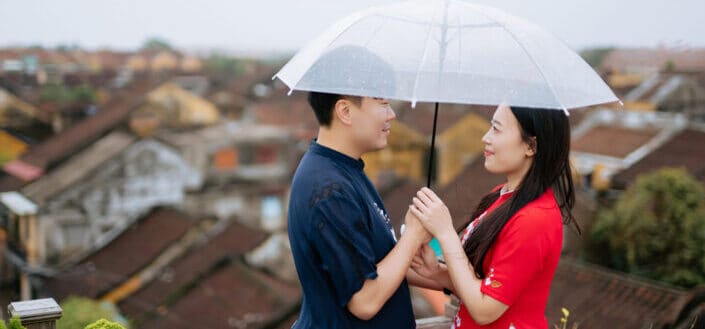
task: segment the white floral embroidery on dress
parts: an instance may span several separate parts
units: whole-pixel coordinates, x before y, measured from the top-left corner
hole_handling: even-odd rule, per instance
[[[465,230],[460,243],[464,244],[470,236],[474,230],[478,222],[479,223],[480,222],[487,212],[486,211],[478,217],[478,219],[469,223]]]
[[[509,329],[516,329],[516,328],[513,323],[510,323]]]
[[[491,284],[492,283],[492,279],[494,275],[494,268],[492,267],[491,266],[489,274],[486,278],[484,284],[487,286]]]

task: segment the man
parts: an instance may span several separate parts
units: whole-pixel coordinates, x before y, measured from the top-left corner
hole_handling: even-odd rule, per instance
[[[365,153],[381,149],[386,146],[394,113],[386,99],[310,92],[308,99],[320,125],[318,136],[312,143],[300,163],[293,178],[288,216],[289,238],[303,292],[303,300],[299,317],[293,328],[299,329],[306,328],[414,328],[415,324],[406,277],[414,284],[429,285],[409,269],[412,258],[421,245],[429,241],[431,236],[408,211],[405,218],[406,231],[397,241],[387,213],[377,192],[363,171],[364,164],[360,157]],[[370,56],[363,52],[355,56]],[[360,52],[359,48],[345,51]],[[357,81],[354,77],[347,81]]]

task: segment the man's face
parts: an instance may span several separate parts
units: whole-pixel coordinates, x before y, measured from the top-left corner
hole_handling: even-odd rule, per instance
[[[384,148],[387,144],[387,139],[391,131],[391,122],[396,116],[387,99],[378,98],[362,97],[359,107],[353,103],[352,114],[352,122],[355,141],[360,150],[364,152],[375,151]]]

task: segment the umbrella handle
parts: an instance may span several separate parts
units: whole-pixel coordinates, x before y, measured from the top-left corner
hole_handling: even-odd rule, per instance
[[[431,146],[428,165],[427,182],[426,187],[431,188],[432,177],[434,160],[435,145],[435,141],[437,125],[437,119],[438,115],[439,103],[436,101],[435,106],[432,136]]]

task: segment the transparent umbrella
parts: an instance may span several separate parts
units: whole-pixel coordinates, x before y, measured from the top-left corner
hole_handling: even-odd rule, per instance
[[[300,90],[385,98],[408,101],[414,105],[418,102],[451,103],[493,105],[504,103],[514,106],[567,110],[573,108],[618,101],[617,97],[589,65],[563,42],[534,24],[491,7],[473,4],[458,0],[419,0],[374,7],[352,14],[334,24],[301,50],[275,75],[292,90]],[[435,123],[432,144],[435,143]]]

